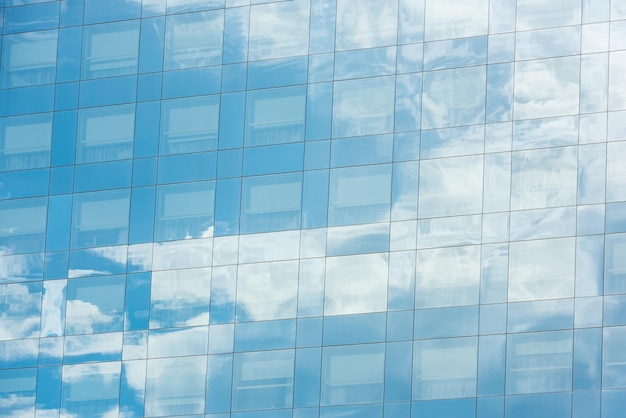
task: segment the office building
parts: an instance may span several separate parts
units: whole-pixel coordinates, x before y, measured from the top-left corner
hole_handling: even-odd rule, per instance
[[[0,417],[391,418],[622,418],[626,409],[626,0],[0,0],[2,29],[0,72]]]

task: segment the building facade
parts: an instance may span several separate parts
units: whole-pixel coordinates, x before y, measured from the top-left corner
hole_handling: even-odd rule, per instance
[[[0,72],[0,417],[405,418],[622,418],[626,409],[626,0],[0,0],[2,29]]]

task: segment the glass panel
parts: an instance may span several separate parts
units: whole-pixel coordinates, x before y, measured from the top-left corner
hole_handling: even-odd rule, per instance
[[[293,400],[294,350],[285,350],[283,351],[274,351],[243,353],[235,355],[232,398],[232,407],[233,411],[291,407]]]
[[[157,202],[155,228],[155,240],[170,240],[213,237],[213,227],[215,188],[214,182],[197,182],[192,183],[163,186],[159,186],[157,190]]]
[[[0,285],[0,323],[2,324],[0,330],[0,340],[12,340],[16,339],[38,337],[40,328],[41,303],[42,297],[42,287],[41,282],[33,282],[31,283]]]
[[[581,22],[581,0],[558,0],[552,1],[548,4],[541,0],[518,0],[517,7],[517,30],[523,30],[557,26],[573,25]]]
[[[322,406],[359,403],[382,402],[384,381],[385,348],[383,344],[364,345],[333,347],[327,347],[323,348],[322,372],[321,402]],[[366,363],[368,367],[363,367]]]
[[[423,308],[440,307],[478,304],[479,294],[480,268],[480,246],[467,246],[417,251],[416,303],[415,308]]]
[[[119,331],[123,329],[125,282],[125,276],[110,276],[101,278],[73,280],[68,281],[66,313],[66,334],[86,334]]]
[[[302,174],[291,174],[244,178],[241,221],[241,229],[242,233],[274,231],[289,229],[296,229],[300,226],[302,185]]]
[[[78,194],[74,196],[73,222],[72,233],[72,248],[126,244],[128,237],[128,232],[130,201],[130,190],[121,190],[119,191],[112,191]]]
[[[397,39],[398,0],[367,0],[359,2],[356,8],[352,0],[337,0],[337,13],[336,46],[337,50],[370,48],[395,44]]]
[[[206,66],[220,64],[222,60],[222,50],[224,19],[223,11],[193,13],[167,17],[166,25],[164,70]]]
[[[563,391],[571,390],[572,384],[572,372],[573,350],[572,331],[559,331],[557,332],[549,332],[522,334],[512,334],[508,336],[507,345],[507,363],[506,390],[507,394],[516,394],[542,392]]]
[[[150,318],[150,328],[163,328],[179,326],[202,325],[208,325],[209,319],[210,294],[211,288],[211,268],[189,269],[162,272],[154,272],[152,276]]]
[[[481,212],[482,205],[483,171],[483,156],[472,156],[464,157],[420,161],[420,186],[418,214],[420,218],[470,214]]]
[[[280,262],[243,265],[239,266],[238,273],[237,300],[237,321],[253,321],[288,318],[296,317],[297,286],[298,276],[298,262],[294,261]]]
[[[610,328],[605,328],[603,332],[603,354],[602,359],[603,363],[602,372],[602,387],[607,388],[626,387],[626,351],[623,349],[626,345],[626,327],[612,327]]]
[[[341,225],[388,221],[390,214],[391,184],[391,165],[373,165],[364,167],[331,170],[330,181],[329,216],[329,225]]]
[[[207,356],[188,357],[157,359],[148,360],[146,380],[146,388],[145,411],[146,416],[158,416],[192,414],[202,414],[205,409],[205,392],[207,365]]]
[[[429,40],[465,37],[486,34],[488,29],[489,0],[472,0],[461,3],[454,0],[426,0],[425,38]]]
[[[78,126],[76,163],[82,163],[132,158],[135,127],[135,105],[130,105],[108,107],[88,109],[80,109],[78,116]]]
[[[368,135],[391,132],[393,128],[395,95],[395,85],[393,77],[377,77],[364,79],[336,82],[334,86],[333,102],[332,133],[334,137]]]
[[[324,315],[336,315],[357,313],[378,312],[386,310],[387,303],[388,254],[369,254],[363,255],[327,258],[326,265],[326,277]]]
[[[120,362],[69,365],[63,366],[62,400],[63,414],[79,416],[104,416],[118,412],[119,406],[119,391],[121,368]]]
[[[47,199],[43,198],[35,199],[12,200],[0,202],[0,246],[7,254],[16,253],[23,253],[43,251],[44,247],[44,240],[46,229]]]
[[[246,145],[264,145],[302,141],[304,137],[305,103],[306,86],[250,91],[247,96],[246,125],[246,134],[245,139]]]
[[[139,20],[120,22],[108,24],[88,26],[84,27],[82,78],[97,78],[132,74],[137,72],[139,51]]]
[[[562,239],[520,242],[513,242],[510,246],[509,284],[508,302],[569,297],[574,296],[575,252],[575,240],[571,238]]]
[[[162,102],[160,155],[173,154],[214,150],[217,146],[217,142],[219,111],[219,96],[206,96],[200,97],[166,101]]]
[[[37,382],[37,368],[26,368],[28,369],[8,370],[0,370],[0,404],[2,408],[3,415],[11,417],[33,417],[35,413],[36,390]]]
[[[614,235],[606,235],[605,265],[604,272],[605,278],[604,289],[605,293],[626,293],[626,256],[626,234],[618,234]]]
[[[46,167],[50,161],[50,154],[52,135],[52,114],[46,114],[33,115],[10,118],[0,119],[0,171],[28,169]]]
[[[29,86],[33,85],[53,83],[55,79],[57,55],[57,42],[58,34],[57,30],[52,30],[4,36],[1,67],[1,88]]]
[[[478,337],[462,338],[418,341],[414,342],[413,363],[413,400],[453,398],[476,396],[477,370]]]

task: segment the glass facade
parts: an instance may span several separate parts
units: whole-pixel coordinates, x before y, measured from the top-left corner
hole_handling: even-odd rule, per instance
[[[626,0],[0,0],[0,416],[11,418],[94,417],[275,418],[622,418],[626,409]]]

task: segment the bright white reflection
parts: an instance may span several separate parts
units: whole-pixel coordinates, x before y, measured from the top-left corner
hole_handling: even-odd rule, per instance
[[[454,0],[426,0],[425,36],[426,40],[432,40],[473,36],[487,34],[488,26],[488,14],[489,0],[466,0],[462,2]]]
[[[157,328],[177,326],[206,325],[209,320],[209,306],[211,286],[211,268],[205,268],[160,272],[154,272],[152,276],[150,322],[150,328]]]
[[[67,280],[55,280],[53,281],[45,281],[44,284],[42,304],[41,327],[40,337],[55,336],[59,336],[63,335],[65,312],[65,301]]]
[[[153,250],[153,270],[166,270],[188,268],[210,266],[212,258],[213,239],[198,239],[178,241],[155,243]]]
[[[387,254],[374,254],[327,258],[326,266],[326,280],[324,314],[329,315],[356,314],[357,313],[378,312],[386,310],[387,306],[388,258]]]
[[[574,293],[575,255],[575,238],[565,238],[563,239],[517,242],[510,243],[508,302],[510,302],[572,297]]]
[[[547,2],[540,0],[517,0],[517,30],[522,30],[561,26],[579,24],[581,20],[581,0],[554,0]]]
[[[293,261],[240,265],[238,271],[237,302],[237,321],[253,321],[292,318],[296,316],[296,309],[298,274],[298,261]]]
[[[27,284],[12,284],[10,285],[0,285],[0,294],[4,296],[0,300],[0,340],[9,340],[35,337],[39,337],[41,297],[41,287],[36,289]]]
[[[515,99],[514,103],[515,119],[521,119],[558,116],[578,113],[579,107],[579,80],[580,66],[578,57],[564,57],[551,59],[517,62],[515,69]]]
[[[292,259],[298,259],[300,244],[300,230],[293,231],[266,233],[247,235],[241,235],[239,241],[239,263],[248,263],[274,261]]]
[[[356,8],[353,0],[337,0],[337,37],[336,42],[337,50],[358,49],[392,45],[396,43],[397,36],[396,31],[398,15],[398,0],[361,0]]]
[[[254,60],[303,55],[308,52],[309,29],[309,15],[310,9],[309,0],[294,0],[286,2],[277,2],[252,6],[250,10],[249,53],[248,60]]]

